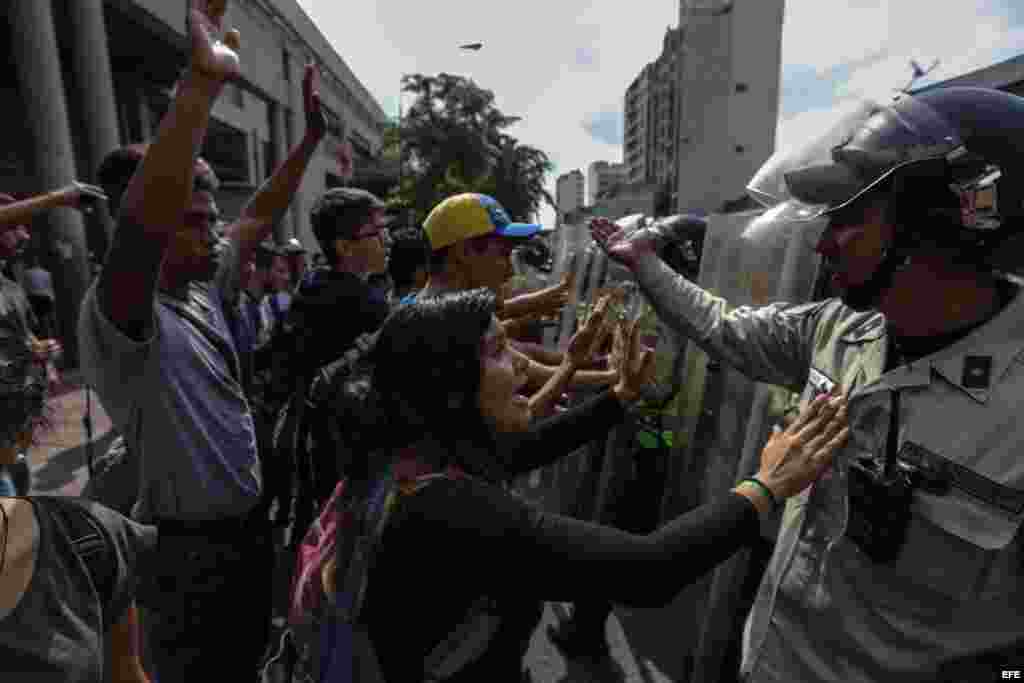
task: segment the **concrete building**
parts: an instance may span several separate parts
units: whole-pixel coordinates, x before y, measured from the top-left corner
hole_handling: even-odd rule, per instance
[[[590,208],[595,214],[615,220],[630,215],[640,213],[650,216],[656,215],[656,204],[660,185],[656,183],[629,183],[620,185],[603,197],[599,198],[595,204]]]
[[[587,204],[592,205],[596,202],[598,197],[610,191],[615,187],[628,182],[628,170],[625,164],[619,163],[610,163],[606,161],[599,161],[589,164],[587,178]]]
[[[584,206],[584,178],[582,173],[578,168],[561,175],[556,179],[556,194],[557,222],[561,224],[566,214]]]
[[[91,180],[100,160],[118,145],[149,140],[167,107],[174,83],[187,62],[188,42],[185,33],[186,3],[163,0],[10,0],[0,5],[0,29],[6,37],[6,63],[14,65],[0,76],[0,93],[8,104],[0,114],[5,129],[0,144],[0,190],[17,195],[35,193],[63,186],[75,179]],[[347,137],[356,151],[356,168],[372,169],[381,146],[385,113],[294,0],[238,0],[231,4],[225,23],[241,31],[243,77],[228,86],[215,107],[203,152],[224,183],[218,199],[225,216],[235,215],[254,187],[261,183],[304,132],[301,86],[304,65],[311,57],[321,69],[319,89],[331,124],[331,133],[311,165],[289,215],[278,228],[278,240],[294,235],[315,251],[307,210],[317,195],[338,182],[336,157],[339,143]],[[111,224],[90,218],[87,226],[76,212],[51,212],[38,232],[45,237],[41,256],[54,275],[62,318],[62,336],[69,361],[75,358],[73,323],[86,284],[88,253],[105,254]]]
[[[648,64],[630,85],[626,92],[624,106],[624,162],[627,168],[627,182],[643,180],[648,164],[648,154],[647,141],[650,100],[649,93],[651,68]]]
[[[678,125],[677,109],[682,31],[677,28],[668,28],[663,38],[662,52],[656,60],[646,65],[626,91],[625,100],[625,117],[624,158],[628,167],[627,182],[663,184],[675,187],[677,142],[675,132]]]
[[[783,0],[765,0],[739,3],[732,0],[680,0],[680,27],[682,31],[677,102],[677,196],[674,203],[676,210],[718,211],[726,202],[742,196],[747,182],[774,150],[776,122],[778,118]]]

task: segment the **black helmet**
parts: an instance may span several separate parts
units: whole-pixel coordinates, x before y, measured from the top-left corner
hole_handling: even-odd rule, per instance
[[[937,88],[914,95],[901,94],[890,104],[863,103],[820,137],[798,149],[776,154],[760,169],[748,187],[749,194],[766,206],[774,206],[791,222],[810,221],[846,208],[881,186],[894,185],[894,190],[913,191],[912,199],[923,209],[937,209],[959,232],[959,237],[981,243],[1001,242],[1008,234],[1021,231],[1024,214],[1024,97],[984,88],[949,87]],[[824,223],[817,221],[819,231]]]

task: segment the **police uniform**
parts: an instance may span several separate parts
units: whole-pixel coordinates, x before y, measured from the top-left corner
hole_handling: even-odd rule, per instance
[[[783,304],[727,311],[726,302],[679,277],[653,258],[637,267],[637,278],[662,319],[711,354],[754,380],[780,385],[802,394],[800,407],[837,384],[849,393],[850,439],[830,470],[819,482],[787,502],[773,558],[764,576],[744,633],[742,671],[750,682],[787,681],[904,681],[932,670],[938,662],[1024,641],[1024,582],[1021,578],[1020,522],[1024,517],[1024,460],[1017,451],[1024,440],[1024,422],[1018,418],[1024,392],[1024,297],[1017,297],[997,315],[945,349],[885,372],[888,348],[885,320],[881,313],[857,313],[837,300],[793,306]],[[903,460],[923,464],[944,475],[949,491],[934,494],[918,489],[913,494],[906,538],[896,559],[886,564],[873,563],[849,537],[849,464],[857,458],[880,459],[889,451],[890,415],[895,402],[899,409],[896,451]]]

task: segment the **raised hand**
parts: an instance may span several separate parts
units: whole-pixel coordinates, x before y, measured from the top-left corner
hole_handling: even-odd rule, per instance
[[[196,73],[216,83],[223,83],[240,76],[240,61],[238,55],[240,47],[240,33],[233,29],[226,32],[222,40],[218,39],[223,29],[222,25],[228,2],[227,0],[190,0],[188,19],[188,31],[191,42],[191,69]]]
[[[611,258],[632,269],[643,255],[649,253],[656,253],[657,234],[650,230],[640,229],[627,236],[627,230],[617,225],[609,219],[599,217],[591,220],[589,227],[592,237],[597,245]]]
[[[605,294],[600,298],[591,311],[585,322],[579,328],[570,341],[565,354],[565,359],[576,367],[588,364],[597,350],[609,312],[609,308],[612,298],[612,294]]]
[[[327,133],[328,122],[322,106],[320,94],[316,88],[318,71],[313,62],[306,65],[302,86],[304,105],[304,110],[306,121],[306,134],[319,142]]]
[[[620,400],[626,402],[634,400],[639,396],[642,388],[654,380],[655,372],[654,355],[652,350],[642,347],[638,332],[640,320],[634,320],[627,327],[625,321],[620,321],[616,328],[610,365],[614,369],[618,371],[618,381],[612,389]]]

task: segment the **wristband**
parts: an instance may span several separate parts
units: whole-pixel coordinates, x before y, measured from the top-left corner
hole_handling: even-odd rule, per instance
[[[769,488],[761,481],[755,477],[749,477],[741,481],[740,484],[748,482],[754,484],[762,490],[767,496],[771,502],[772,508],[774,510],[778,509],[780,505],[778,500]]]

